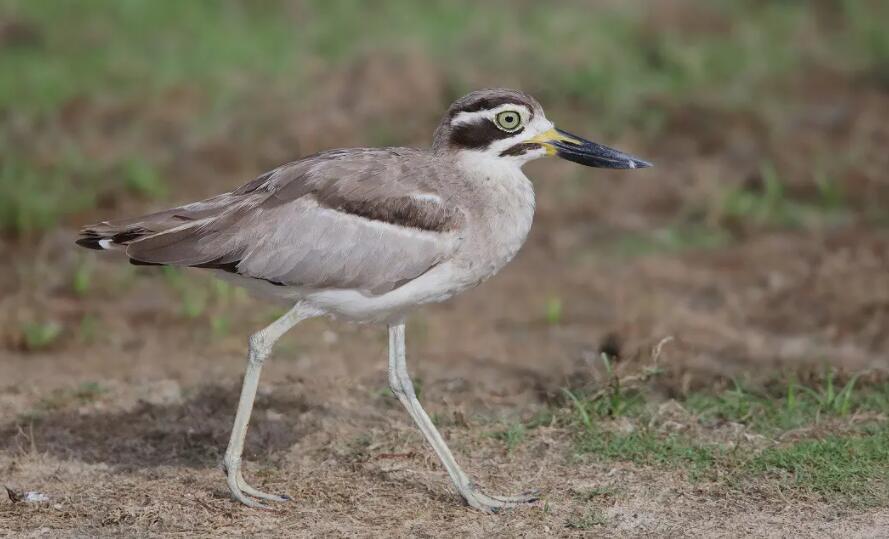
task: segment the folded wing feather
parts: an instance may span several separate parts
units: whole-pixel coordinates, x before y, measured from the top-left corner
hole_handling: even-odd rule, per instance
[[[279,284],[309,288],[353,288],[376,294],[387,292],[422,274],[450,257],[459,239],[464,216],[442,191],[441,171],[429,155],[410,149],[353,149],[321,153],[281,167],[263,175],[231,193],[135,219],[103,223],[84,228],[79,244],[91,247],[111,245],[123,248],[134,263],[216,268]]]

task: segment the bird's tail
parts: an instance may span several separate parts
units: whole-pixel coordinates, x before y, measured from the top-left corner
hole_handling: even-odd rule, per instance
[[[217,229],[238,218],[238,211],[250,199],[234,200],[229,193],[202,201],[130,219],[107,221],[85,226],[81,229],[77,244],[89,249],[118,251],[125,253],[135,265],[167,265],[229,268],[231,261],[229,256],[204,252],[205,242],[211,247],[222,240],[218,238]]]
[[[81,229],[79,237],[75,243],[86,248],[97,250],[124,250],[129,243],[155,233],[140,226],[123,226],[108,221],[100,223],[89,225]]]
[[[76,241],[77,245],[96,250],[110,250],[125,251],[127,246],[137,241],[172,229],[187,223],[194,222],[196,216],[185,206],[166,210],[133,218],[102,222],[85,226],[81,229],[79,237]]]

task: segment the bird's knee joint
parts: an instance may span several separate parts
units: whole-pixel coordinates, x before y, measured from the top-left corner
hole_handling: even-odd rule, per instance
[[[406,393],[402,387],[398,384],[397,383],[393,383],[390,381],[389,387],[390,389],[396,397],[400,397],[401,396],[406,395]]]
[[[394,373],[390,373],[389,378],[389,387],[391,391],[397,395],[402,394],[404,391],[399,379]]]
[[[397,377],[390,377],[389,386],[392,392],[398,397],[402,396],[409,397],[415,396],[415,393],[413,385],[409,380],[405,382],[402,378]]]
[[[271,346],[261,333],[255,333],[249,337],[248,341],[249,359],[250,362],[256,364],[261,364],[269,354]]]
[[[248,340],[248,344],[251,350],[263,350],[268,348],[268,343],[260,331],[251,335]]]

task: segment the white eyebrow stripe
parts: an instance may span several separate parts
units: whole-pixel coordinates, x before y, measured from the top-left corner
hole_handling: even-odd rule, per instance
[[[451,121],[452,126],[462,125],[476,123],[479,118],[484,118],[491,119],[499,113],[508,110],[517,110],[522,117],[523,123],[527,123],[531,115],[530,111],[526,106],[514,103],[507,103],[491,109],[469,112],[464,111],[457,114]]]
[[[487,111],[478,111],[474,112],[461,112],[456,115],[451,121],[452,126],[462,125],[476,123],[477,120],[481,118],[487,118],[488,114]]]

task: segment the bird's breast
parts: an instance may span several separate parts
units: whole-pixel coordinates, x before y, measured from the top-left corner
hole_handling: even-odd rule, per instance
[[[464,239],[463,262],[471,267],[473,276],[480,282],[495,274],[515,256],[525,241],[532,224],[535,206],[535,198],[532,184],[518,167],[509,167],[504,170],[489,173],[476,180],[477,188],[472,202],[473,210]]]

